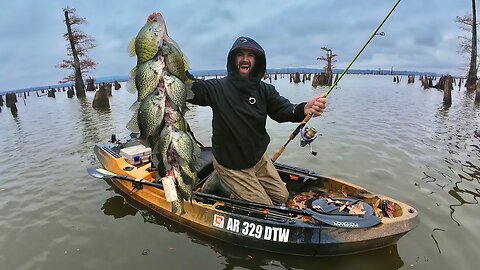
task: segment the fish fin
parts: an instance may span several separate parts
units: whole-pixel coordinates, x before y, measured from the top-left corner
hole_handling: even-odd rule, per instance
[[[191,80],[194,81],[196,81],[197,80],[193,74],[191,74],[187,69],[185,72],[186,77]]]
[[[132,117],[131,119],[127,124],[127,126],[126,126],[129,131],[134,132],[136,133],[140,131],[138,123],[138,112],[135,112]],[[142,134],[139,135],[142,136]]]
[[[131,57],[136,56],[135,46],[136,38],[135,36],[130,42],[128,46],[128,50],[130,58]]]
[[[141,103],[140,101],[136,101],[130,106],[129,110],[134,111],[138,111],[139,108]]]
[[[187,56],[182,52],[182,56],[184,65],[186,70],[190,69],[189,66],[189,60]]]
[[[132,93],[136,93],[137,91],[135,79],[136,75],[137,67],[134,67],[129,73],[129,79],[126,87],[128,92]]]

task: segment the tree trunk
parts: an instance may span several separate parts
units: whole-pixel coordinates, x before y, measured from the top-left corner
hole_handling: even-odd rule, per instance
[[[68,11],[64,12],[68,35],[73,57],[74,58],[75,78],[75,85],[76,93],[77,97],[84,97],[86,96],[85,92],[85,88],[81,72],[80,66],[80,62],[76,49],[75,44],[72,33],[70,21],[68,15]]]
[[[467,89],[467,91],[473,91],[476,89],[477,73],[477,60],[476,62],[477,56],[477,37],[476,16],[476,3],[475,5],[476,0],[472,0],[472,38],[471,53],[470,66],[468,74],[466,83]]]

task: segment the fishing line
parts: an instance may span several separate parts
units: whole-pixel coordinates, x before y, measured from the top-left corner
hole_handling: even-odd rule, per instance
[[[343,71],[341,74],[326,93],[321,96],[326,98],[330,93],[337,85],[338,83],[346,73],[360,55],[368,45],[374,37],[376,35],[382,35],[383,32],[378,32],[383,25],[397,7],[401,0],[398,0],[383,20],[378,26],[367,41],[356,55]],[[274,163],[283,152],[288,144],[294,139],[301,130],[312,117],[314,115],[310,112],[304,119],[290,135],[286,143],[282,147],[281,145],[280,149],[273,155],[272,160]]]

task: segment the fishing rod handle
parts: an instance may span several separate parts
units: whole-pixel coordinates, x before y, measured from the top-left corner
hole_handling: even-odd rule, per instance
[[[285,148],[285,145],[284,145],[280,147],[274,154],[271,159],[273,163],[274,162],[278,159],[278,157],[284,152]]]

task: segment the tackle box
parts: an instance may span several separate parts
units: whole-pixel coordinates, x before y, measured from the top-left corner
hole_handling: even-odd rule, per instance
[[[133,165],[138,165],[140,164],[149,162],[151,159],[151,148],[140,144],[140,145],[133,146],[121,149],[120,152],[121,156],[125,158],[127,162]]]

